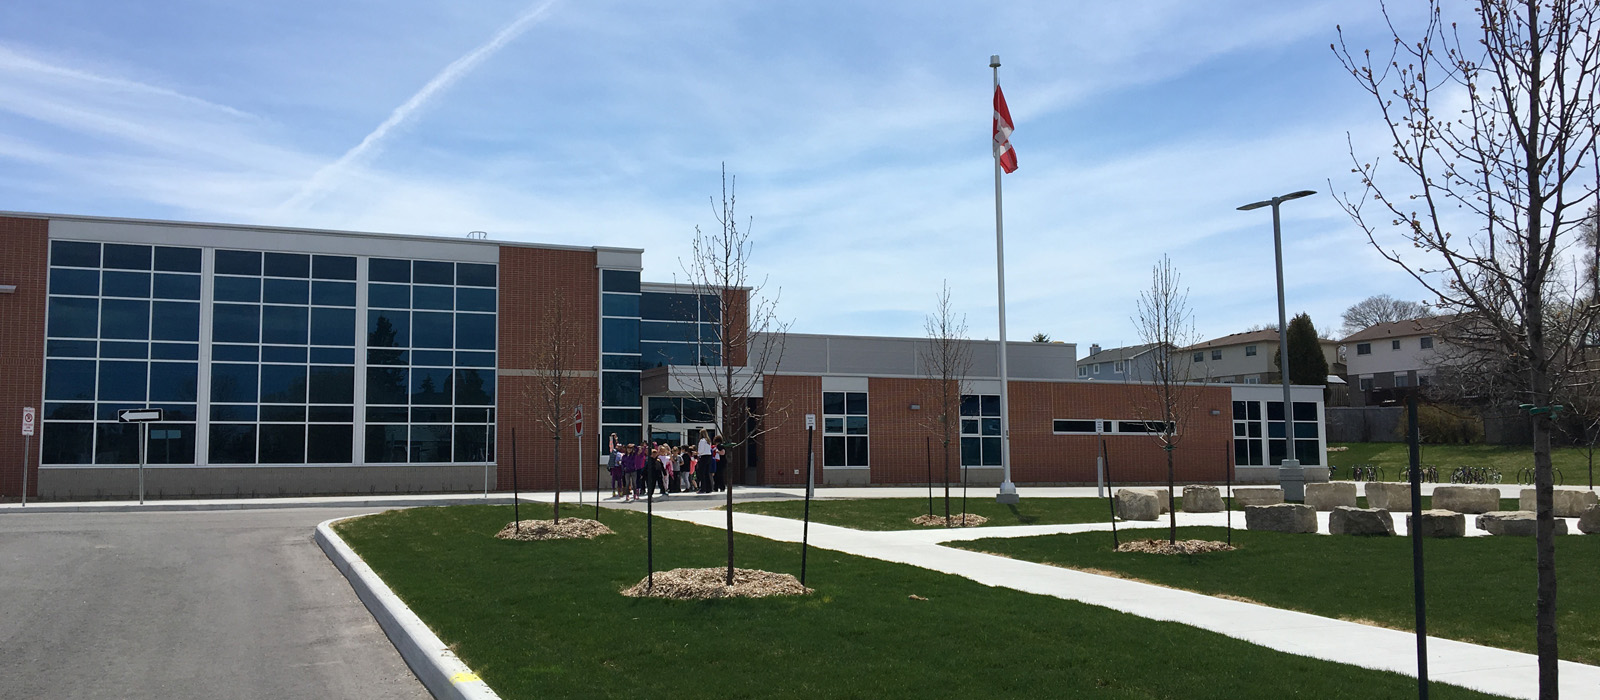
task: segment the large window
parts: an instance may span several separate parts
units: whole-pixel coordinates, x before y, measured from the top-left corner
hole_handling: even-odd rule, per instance
[[[1000,401],[998,395],[963,395],[961,403],[961,444],[962,466],[1001,466],[1001,437]]]
[[[155,407],[164,408],[167,422],[151,425],[146,450],[149,464],[193,464],[195,460],[199,372],[201,249],[191,248],[56,240],[50,247],[41,464],[50,465],[129,465],[139,463],[139,426],[116,422],[118,409]]]
[[[641,359],[641,314],[640,272],[633,270],[601,269],[601,429],[595,436],[600,446],[598,454],[604,454],[607,438],[614,432],[622,443],[637,443],[643,441],[643,409],[640,392],[640,371],[645,365]]]
[[[678,365],[721,366],[721,310],[716,295],[663,292],[644,292],[640,298],[639,309],[642,320],[639,333],[642,361],[645,368]]]
[[[437,463],[494,461],[493,429],[496,381],[496,266],[487,264],[373,258],[368,261],[368,303],[363,326],[365,335],[365,463]]]
[[[115,422],[117,409],[150,406],[164,408],[169,421],[149,427],[149,463],[229,465],[480,462],[493,459],[492,430],[496,357],[497,268],[491,264],[358,258],[354,256],[53,241],[47,340],[44,465],[133,464],[138,458],[137,428]],[[360,271],[369,277],[363,294]]]
[[[824,447],[824,467],[865,467],[869,465],[868,433],[869,429],[867,393],[863,392],[823,392]]]
[[[1287,452],[1287,443],[1285,437],[1283,401],[1233,401],[1235,463],[1239,466],[1277,466],[1284,460]],[[1302,466],[1319,466],[1321,453],[1317,404],[1313,402],[1294,402],[1294,426],[1296,452]]]

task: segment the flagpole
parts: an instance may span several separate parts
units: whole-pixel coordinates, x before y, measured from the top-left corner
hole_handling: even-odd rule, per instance
[[[995,164],[995,194],[997,258],[999,343],[998,347],[1000,382],[1001,457],[1003,478],[996,501],[1001,504],[1014,504],[1020,502],[1020,498],[1012,479],[1009,451],[1009,408],[1005,305],[1005,293],[1002,192],[1001,188],[1002,168],[998,149],[992,148]],[[1000,64],[998,55],[992,55],[990,66],[993,72],[994,88],[998,91],[998,68]]]

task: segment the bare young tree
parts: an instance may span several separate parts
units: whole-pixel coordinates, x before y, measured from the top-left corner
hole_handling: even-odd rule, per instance
[[[1150,435],[1160,442],[1166,455],[1169,507],[1169,543],[1176,543],[1175,472],[1174,453],[1188,427],[1188,421],[1199,409],[1202,386],[1192,375],[1195,363],[1172,360],[1177,349],[1195,344],[1198,340],[1192,313],[1187,303],[1188,289],[1180,287],[1181,276],[1164,254],[1162,260],[1152,267],[1150,288],[1141,292],[1137,304],[1137,316],[1133,319],[1142,342],[1156,346],[1145,356],[1150,364],[1142,374],[1146,379],[1135,400],[1135,409],[1148,428]]]
[[[703,363],[686,373],[686,382],[698,396],[717,398],[715,424],[726,451],[738,449],[765,433],[783,427],[789,412],[789,405],[764,398],[757,404],[749,398],[757,394],[765,375],[776,371],[781,363],[789,323],[777,316],[778,295],[764,296],[765,281],[751,281],[752,254],[751,219],[740,221],[736,214],[736,178],[729,178],[724,167],[720,202],[711,199],[718,228],[707,232],[696,225],[690,260],[680,262],[693,293],[721,300],[717,337],[712,341],[720,351],[719,365]],[[727,585],[733,585],[734,572],[733,483],[726,476]]]
[[[1478,0],[1469,19],[1446,18],[1443,0],[1429,0],[1426,25],[1407,38],[1390,21],[1393,43],[1388,57],[1350,51],[1342,39],[1332,47],[1346,69],[1373,98],[1386,126],[1399,177],[1391,181],[1375,161],[1351,154],[1364,191],[1339,200],[1382,256],[1401,266],[1438,298],[1443,311],[1464,313],[1492,345],[1525,370],[1520,402],[1531,416],[1536,498],[1536,636],[1541,700],[1558,697],[1555,562],[1550,451],[1553,407],[1561,391],[1556,364],[1574,349],[1574,340],[1548,324],[1552,284],[1580,241],[1576,227],[1596,200],[1596,127],[1600,104],[1595,98],[1600,72],[1600,10],[1595,0]],[[1586,299],[1573,299],[1567,308],[1586,315],[1594,311]]]
[[[950,525],[950,467],[952,450],[960,450],[960,412],[962,397],[967,391],[967,379],[971,372],[972,358],[965,315],[957,317],[951,305],[950,289],[946,281],[937,297],[934,313],[924,318],[927,343],[919,349],[919,362],[924,378],[925,395],[922,404],[928,408],[922,425],[940,442],[943,460],[945,524]]]
[[[536,423],[544,429],[553,441],[555,489],[554,522],[560,521],[561,475],[561,440],[564,430],[571,426],[570,406],[565,400],[567,392],[572,389],[578,371],[577,344],[574,337],[565,331],[567,319],[567,302],[564,290],[556,288],[546,300],[541,313],[543,326],[548,332],[538,340],[533,352],[532,365],[536,378],[529,390],[528,400]]]
[[[1387,294],[1379,294],[1367,298],[1352,305],[1343,312],[1341,334],[1347,336],[1376,324],[1423,318],[1428,315],[1428,307],[1421,303],[1397,299]]]

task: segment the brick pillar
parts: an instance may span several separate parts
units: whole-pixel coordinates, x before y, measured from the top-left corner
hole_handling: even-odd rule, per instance
[[[0,258],[0,285],[16,285],[13,293],[0,295],[0,500],[18,500],[21,494],[23,467],[27,468],[30,496],[37,494],[37,470],[41,433],[37,429],[28,455],[23,456],[24,440],[20,433],[22,408],[30,405],[42,412],[43,359],[46,304],[48,221],[44,219],[0,217],[0,246],[5,252]]]

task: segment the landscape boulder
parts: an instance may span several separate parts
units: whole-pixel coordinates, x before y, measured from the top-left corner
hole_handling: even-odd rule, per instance
[[[1275,504],[1277,505],[1248,506],[1244,507],[1247,529],[1302,534],[1315,534],[1318,529],[1316,510],[1311,506],[1300,504]]]
[[[1411,506],[1411,489],[1410,484],[1379,482],[1367,482],[1364,486],[1365,495],[1367,499],[1367,507],[1392,511],[1409,510]]]
[[[1407,525],[1408,533],[1414,532],[1424,537],[1442,538],[1457,537],[1464,537],[1466,532],[1465,518],[1463,514],[1441,509],[1430,509],[1421,512],[1421,518],[1420,529],[1411,516],[1407,515]]]
[[[1114,498],[1116,516],[1125,521],[1153,521],[1159,519],[1161,512],[1160,502],[1153,490],[1139,489],[1118,489]]]
[[[1392,517],[1386,509],[1365,509],[1343,506],[1333,508],[1330,517],[1329,534],[1340,535],[1392,536],[1395,532]]]
[[[1194,485],[1189,485],[1184,487],[1182,494],[1184,512],[1193,513],[1205,513],[1220,512],[1224,510],[1224,502],[1218,488],[1214,486]]]
[[[1244,506],[1264,506],[1280,504],[1284,503],[1284,496],[1281,487],[1271,486],[1273,487],[1241,487],[1233,489],[1233,497],[1237,505]]]
[[[1578,520],[1577,526],[1580,532],[1587,534],[1600,534],[1600,505],[1595,505],[1587,509]]]
[[[1500,510],[1500,492],[1496,488],[1477,486],[1440,486],[1434,489],[1432,496],[1432,504],[1434,508],[1468,514],[1481,514]]]
[[[1553,516],[1558,517],[1581,517],[1586,510],[1600,502],[1600,497],[1594,492],[1586,490],[1555,488],[1553,492]],[[1521,490],[1519,500],[1519,510],[1528,511],[1536,511],[1536,489],[1528,488]]]
[[[1345,507],[1354,508],[1357,504],[1357,491],[1355,482],[1339,481],[1337,482],[1311,483],[1305,484],[1305,504],[1313,507],[1319,511],[1331,511],[1339,507]]]
[[[1536,535],[1537,522],[1535,513],[1531,511],[1522,511],[1494,511],[1482,514],[1476,519],[1476,526],[1494,535],[1531,537]],[[1566,520],[1555,519],[1554,524],[1554,534],[1561,535],[1567,534]]]

